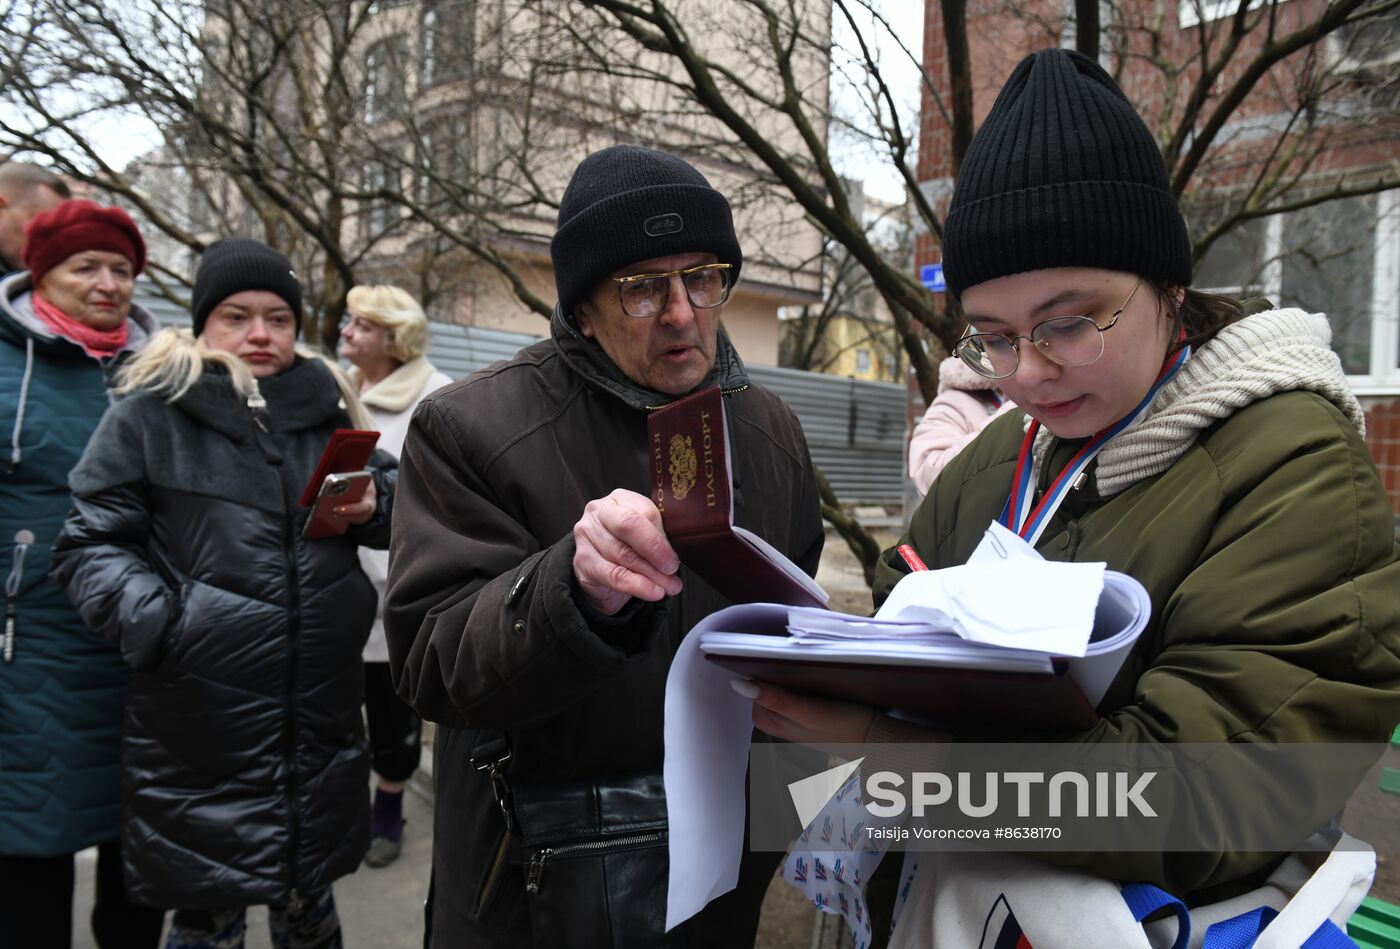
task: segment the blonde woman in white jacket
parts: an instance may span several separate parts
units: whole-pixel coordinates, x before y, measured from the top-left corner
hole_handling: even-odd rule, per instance
[[[352,364],[350,372],[362,402],[380,433],[378,447],[396,457],[400,454],[414,408],[427,395],[452,381],[424,357],[430,335],[424,310],[412,296],[397,287],[380,285],[352,287],[347,298],[348,321],[341,332],[340,355]],[[372,841],[364,862],[373,868],[391,864],[399,855],[402,830],[402,795],[407,782],[419,764],[421,720],[395,693],[389,666],[382,616],[388,561],[387,551],[360,548],[361,565],[380,593],[376,619],[363,654],[365,669],[365,699],[373,769],[377,778],[372,815]]]

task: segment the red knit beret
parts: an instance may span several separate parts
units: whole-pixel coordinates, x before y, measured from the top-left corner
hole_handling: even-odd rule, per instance
[[[36,285],[45,273],[74,254],[93,250],[113,252],[124,256],[133,264],[133,276],[143,271],[146,260],[146,246],[137,226],[125,211],[116,207],[106,207],[87,200],[73,199],[62,202],[54,209],[35,216],[26,227],[21,260],[31,276],[31,283]]]

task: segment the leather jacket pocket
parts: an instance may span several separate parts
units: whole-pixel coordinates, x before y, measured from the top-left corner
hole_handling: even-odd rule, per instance
[[[669,864],[666,809],[663,784],[659,773],[560,785],[515,789],[515,807],[522,839],[532,943],[540,949],[623,947],[641,949],[666,946],[665,917]]]

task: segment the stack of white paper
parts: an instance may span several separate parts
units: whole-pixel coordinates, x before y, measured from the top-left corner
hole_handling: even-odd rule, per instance
[[[704,633],[699,642],[701,653],[730,656],[744,656],[756,658],[793,657],[808,661],[882,665],[939,666],[943,667],[1048,673],[1052,671],[1052,660],[1047,654],[964,642],[955,636],[936,641],[895,641],[879,639],[835,639],[814,641],[801,636],[784,637],[712,630]]]
[[[1070,672],[1091,705],[1098,705],[1151,616],[1151,601],[1147,591],[1135,577],[1104,569],[1102,590],[1096,601],[1088,640],[1080,652],[1062,652],[1058,654],[1073,656],[1068,663]],[[969,564],[1003,564],[1008,566],[1028,562],[1045,562],[1039,553],[1023,539],[998,523],[993,523],[969,560]]]
[[[914,573],[902,578],[874,618],[806,607],[788,608],[787,638],[723,629],[706,630],[699,644],[702,653],[759,658],[799,656],[805,661],[938,666],[1020,672],[1051,672],[1053,657],[1067,657],[1071,674],[1091,705],[1097,705],[1151,614],[1147,591],[1130,576],[1105,569],[1103,563],[1062,563],[1046,561],[1020,538],[995,524],[966,566]]]
[[[788,630],[794,640],[815,643],[834,641],[874,639],[905,642],[941,642],[959,639],[957,633],[947,626],[920,620],[887,620],[812,608],[796,607],[789,611]]]

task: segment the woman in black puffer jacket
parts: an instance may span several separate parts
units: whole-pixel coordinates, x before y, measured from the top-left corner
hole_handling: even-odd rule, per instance
[[[299,287],[285,257],[251,240],[213,244],[202,259],[192,294],[195,335],[166,329],[126,371],[124,389],[131,393],[108,412],[71,477],[76,508],[55,547],[54,574],[89,624],[118,643],[132,674],[124,724],[124,865],[132,899],[176,911],[168,947],[240,945],[245,906],[270,905],[275,944],[317,948],[341,945],[330,883],[357,868],[368,844],[368,761],[360,715],[363,677],[360,654],[375,614],[376,592],[358,565],[357,545],[387,546],[393,460],[378,454],[374,497],[344,510],[347,535],[305,541],[299,497],[334,429],[355,426],[342,404],[361,411],[336,368],[294,348],[301,312]]]

